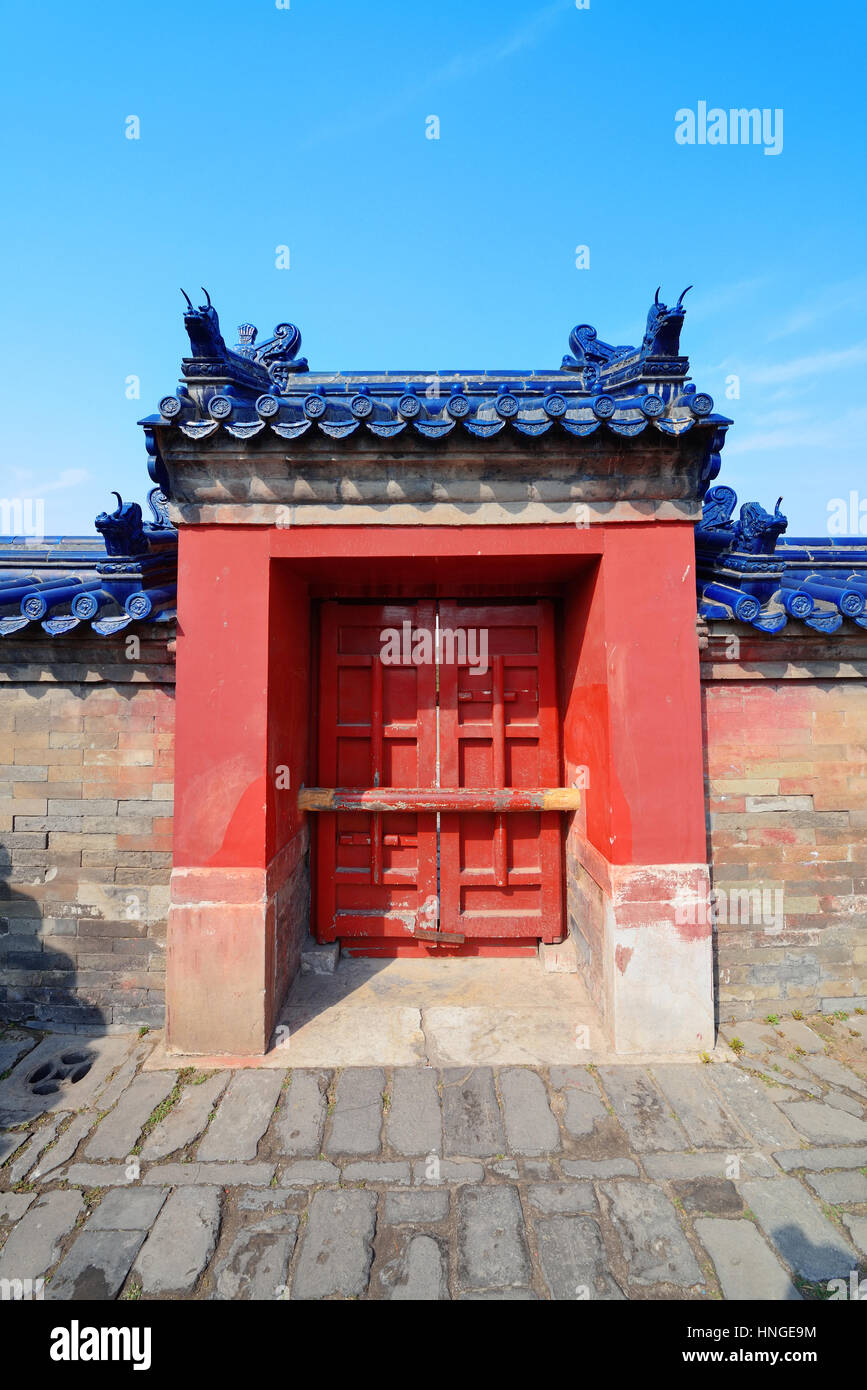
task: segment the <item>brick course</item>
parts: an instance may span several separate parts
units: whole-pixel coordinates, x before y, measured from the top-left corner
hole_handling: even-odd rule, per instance
[[[174,628],[157,625],[141,628],[137,659],[127,660],[127,638],[83,641],[76,634],[4,646],[0,683],[0,1017],[10,1020],[98,1026],[161,1025],[164,1017],[165,931],[171,862],[174,689]]]
[[[709,852],[713,881],[727,919],[716,923],[719,1013],[722,1022],[785,1012],[867,1007],[867,684],[867,636],[856,629],[843,636],[766,636],[748,628],[711,625],[702,658]],[[732,894],[741,891],[737,906],[749,901],[752,911],[731,913]]]

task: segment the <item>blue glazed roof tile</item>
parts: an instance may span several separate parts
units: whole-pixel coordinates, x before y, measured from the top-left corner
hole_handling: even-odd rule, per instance
[[[137,622],[170,622],[176,617],[177,532],[167,519],[166,500],[159,488],[152,488],[148,500],[153,520],[144,523],[139,503],[124,504],[117,493],[118,505],[113,513],[102,512],[96,519],[97,537],[45,537],[37,544],[25,537],[12,537],[0,542],[0,638],[41,630],[54,638],[73,631],[92,631],[102,637],[122,630]]]
[[[713,621],[740,621],[772,634],[783,630],[791,620],[826,635],[837,631],[847,619],[867,630],[867,542],[854,538],[784,538],[788,523],[778,501],[773,515],[754,501],[741,506],[738,519],[732,520],[738,497],[729,486],[717,486],[706,493],[702,520],[695,529],[699,615]]]
[[[259,347],[256,328],[247,322],[239,328],[239,344],[229,350],[220,331],[218,317],[210,299],[196,310],[189,301],[184,316],[192,353],[183,363],[183,379],[176,393],[161,400],[158,414],[141,422],[152,436],[154,425],[173,425],[191,440],[207,439],[221,430],[240,440],[270,431],[284,439],[299,438],[310,430],[341,440],[365,431],[383,439],[408,431],[431,439],[458,432],[486,440],[506,428],[531,437],[561,431],[583,438],[601,429],[619,437],[633,438],[649,430],[675,437],[698,426],[720,432],[713,451],[717,454],[730,419],[714,413],[712,398],[688,383],[688,359],[680,355],[679,340],[684,317],[683,294],[672,308],[660,302],[657,290],[641,345],[616,347],[601,340],[592,325],[578,325],[569,336],[570,350],[559,367],[541,370],[503,369],[371,370],[311,373],[300,353],[301,335],[295,325],[284,323]],[[409,395],[418,407],[404,408]]]
[[[688,382],[688,360],[679,354],[684,292],[672,308],[660,302],[657,290],[640,346],[615,346],[601,341],[592,325],[578,324],[569,336],[570,351],[557,369],[309,372],[297,327],[285,322],[260,346],[254,325],[243,323],[235,349],[226,348],[210,298],[196,310],[188,298],[184,319],[191,346],[177,391],[159,401],[159,413],[143,420],[153,481],[164,482],[155,429],[175,428],[196,442],[223,432],[242,442],[270,433],[290,442],[316,432],[339,441],[366,432],[385,440],[409,432],[434,440],[459,432],[484,440],[508,431],[533,438],[557,431],[583,439],[600,433],[630,439],[652,431],[675,437],[697,428],[711,431],[704,487],[716,477],[729,418],[715,413],[712,398]],[[177,533],[167,520],[165,496],[158,485],[148,496],[154,521],[144,524],[139,504],[123,504],[95,519],[101,539],[47,537],[37,547],[21,536],[0,544],[0,637],[38,626],[53,637],[84,628],[106,637],[138,622],[169,622],[176,614]],[[867,541],[854,538],[786,538],[787,522],[778,505],[772,515],[756,503],[746,503],[732,521],[737,499],[732,489],[720,486],[707,491],[702,519],[695,531],[698,608],[709,621],[742,622],[773,635],[793,623],[829,635],[847,620],[867,629]]]

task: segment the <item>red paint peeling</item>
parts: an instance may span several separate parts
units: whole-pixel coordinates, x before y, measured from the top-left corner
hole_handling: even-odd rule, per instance
[[[683,941],[688,943],[702,941],[709,937],[712,933],[712,927],[709,922],[681,923],[675,921],[675,929],[679,938]]]
[[[634,948],[617,945],[615,952],[615,960],[617,968],[621,974],[625,974],[626,969],[632,956]]]

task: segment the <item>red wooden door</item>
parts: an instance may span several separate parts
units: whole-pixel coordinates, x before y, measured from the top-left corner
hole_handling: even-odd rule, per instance
[[[562,938],[562,812],[539,809],[493,810],[496,791],[557,787],[560,766],[552,604],[544,600],[503,604],[469,604],[450,601],[379,605],[327,603],[322,608],[318,776],[321,787],[370,792],[391,788],[437,790],[440,801],[470,800],[473,810],[325,810],[318,816],[317,935],[322,942],[340,939],[353,954],[425,954],[429,948],[415,933],[432,928],[460,939],[447,948],[465,954],[499,950],[516,952]],[[426,647],[415,640],[424,631],[431,635]]]
[[[359,788],[402,787],[432,788],[436,786],[436,668],[434,664],[383,664],[383,633],[410,623],[412,630],[435,628],[435,605],[428,603],[369,605],[326,603],[322,609],[320,662],[319,775],[325,786]],[[338,812],[320,815],[317,850],[317,916],[319,940],[410,938],[418,922],[434,917],[437,894],[437,819],[435,814]]]

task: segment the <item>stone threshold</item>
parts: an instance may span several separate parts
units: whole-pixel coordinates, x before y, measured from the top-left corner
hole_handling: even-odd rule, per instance
[[[294,1060],[285,1049],[273,1048],[265,1055],[253,1057],[228,1054],[193,1054],[169,1051],[162,1036],[141,1068],[142,1071],[177,1070],[192,1066],[201,1071],[255,1069],[285,1069],[319,1067],[326,1069],[340,1069],[350,1066],[398,1066],[428,1068],[435,1064],[424,1060],[398,1061],[384,1055],[374,1057],[370,1048],[365,1049],[363,1061],[325,1060],[326,1050],[321,1053],[322,1060],[314,1062]],[[441,1064],[449,1066],[554,1065],[634,1066],[643,1067],[661,1064],[696,1065],[698,1058],[696,1053],[639,1053],[619,1054],[612,1051],[595,1050],[549,1060],[541,1063],[527,1063],[525,1056],[517,1059],[509,1055],[508,1044],[503,1044],[503,1056],[492,1057],[487,1053],[483,1062],[465,1058]],[[729,1049],[719,1041],[708,1053],[713,1064],[732,1064],[734,1059]]]
[[[194,1055],[171,1051],[162,1037],[144,1065],[147,1071],[193,1066],[201,1070],[256,1068],[336,1068],[364,1066],[445,1067],[455,1066],[651,1064],[655,1062],[697,1063],[700,1050],[683,1053],[659,1052],[616,1054],[579,974],[549,974],[534,959],[382,960],[342,958],[332,974],[302,973],[295,981],[280,1016],[270,1050],[264,1056]],[[731,1052],[722,1043],[709,1054],[715,1062],[729,1060]]]

